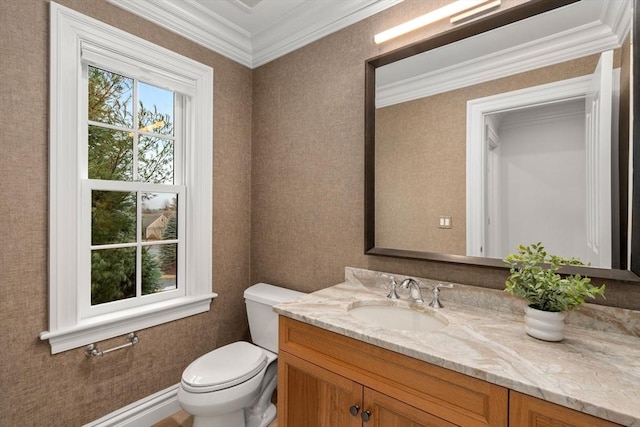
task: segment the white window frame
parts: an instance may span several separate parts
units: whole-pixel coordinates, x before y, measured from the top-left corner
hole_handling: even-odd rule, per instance
[[[49,330],[40,333],[41,340],[49,340],[53,354],[207,311],[217,294],[212,292],[212,249],[213,69],[118,29],[52,2],[50,6],[50,164],[49,205],[50,209],[49,276]],[[92,64],[109,63],[111,69],[184,95],[185,136],[183,158],[183,197],[185,238],[184,293],[178,292],[151,303],[110,311],[99,310],[98,314],[86,310],[86,297],[82,287],[91,285],[81,280],[83,264],[86,260],[86,233],[82,232],[83,216],[82,199],[87,196],[86,184],[87,178],[86,149],[80,141],[86,141],[86,111],[81,110],[86,104],[86,89],[81,86],[87,82],[82,75],[83,62]]]

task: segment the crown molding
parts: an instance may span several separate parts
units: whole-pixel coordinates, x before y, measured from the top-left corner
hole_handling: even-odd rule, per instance
[[[179,2],[173,2],[169,0],[106,0],[109,2],[129,12],[139,16],[175,33],[246,66],[252,67],[251,38],[249,33],[221,16],[213,13],[191,0],[183,0]]]
[[[632,18],[632,7],[629,7],[629,2],[621,1],[612,1],[603,6],[602,15],[600,21],[607,25],[611,28],[611,32],[617,35],[620,45],[622,45],[625,39],[630,32],[633,19]]]
[[[508,49],[448,67],[380,87],[376,90],[376,107],[381,108],[489,81],[538,68],[574,59],[620,47],[620,38],[606,24],[589,24],[567,32],[558,34],[553,37]]]
[[[182,0],[178,2],[170,0],[106,0],[131,13],[135,14],[250,68],[255,68],[330,34],[402,2],[404,0],[366,0],[334,1],[329,6],[326,0],[322,2],[310,2],[307,6],[294,9],[289,13],[259,33],[253,34],[192,0]]]
[[[256,34],[253,39],[253,67],[257,67],[306,45],[358,22],[402,2],[403,0],[360,0],[358,1],[337,1],[328,6],[323,2],[310,2],[310,6],[299,10],[293,15],[288,15],[273,25],[266,31]]]

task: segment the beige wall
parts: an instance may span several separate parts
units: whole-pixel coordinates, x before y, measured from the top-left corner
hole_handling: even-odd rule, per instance
[[[439,23],[380,46],[374,45],[373,36],[377,33],[441,5],[444,1],[406,0],[401,4],[322,39],[254,70],[254,96],[252,153],[252,281],[266,281],[304,291],[313,291],[342,281],[345,266],[368,268],[494,288],[503,288],[507,272],[503,269],[430,261],[405,260],[364,254],[364,64],[367,59],[445,30],[449,24]],[[630,285],[618,282],[607,282],[607,304],[640,309],[640,285]],[[506,7],[514,2],[502,2]]]
[[[48,95],[48,2],[44,0],[3,1],[0,17],[0,110],[4,119],[0,132],[0,195],[4,242],[0,250],[0,319],[3,329],[0,344],[0,424],[32,426],[79,426],[178,382],[183,369],[195,358],[214,348],[248,335],[242,291],[253,282],[264,281],[309,292],[342,281],[345,266],[363,267],[486,286],[503,287],[505,270],[432,262],[423,262],[364,256],[363,172],[364,60],[442,30],[438,25],[378,48],[372,41],[373,34],[443,4],[448,0],[407,0],[398,6],[252,71],[100,0],[65,0],[60,3],[214,67],[214,220],[214,290],[220,294],[211,312],[139,332],[141,341],[133,351],[126,350],[88,361],[80,348],[52,356],[48,344],[39,340],[37,334],[47,329],[48,285],[47,275]],[[629,288],[613,282],[607,303],[640,307],[640,286]],[[122,342],[116,339],[100,344],[105,347]]]
[[[133,351],[125,350],[90,360],[78,349],[51,356],[48,342],[40,342],[38,333],[48,328],[47,234],[48,230],[47,186],[48,182],[48,58],[49,6],[46,0],[3,1],[0,16],[0,83],[1,87],[0,108],[4,124],[0,131],[0,166],[3,243],[0,247],[0,322],[3,331],[0,335],[0,426],[79,426],[178,382],[185,367],[197,357],[221,345],[247,336],[247,325],[242,292],[250,283],[250,130],[252,73],[249,69],[100,0],[64,0],[59,3],[214,67],[214,136],[213,246],[214,288],[221,296],[213,302],[210,312],[139,332],[140,342]],[[104,348],[123,342],[122,337],[100,344]]]

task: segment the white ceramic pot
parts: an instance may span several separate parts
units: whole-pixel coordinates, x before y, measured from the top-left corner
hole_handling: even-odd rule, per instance
[[[561,341],[564,337],[564,324],[565,312],[551,312],[539,310],[528,306],[525,309],[525,330],[527,334],[535,338],[547,341]]]

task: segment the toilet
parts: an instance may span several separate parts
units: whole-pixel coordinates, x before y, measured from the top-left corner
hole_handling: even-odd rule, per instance
[[[270,402],[277,383],[278,317],[271,307],[282,302],[291,301],[305,294],[303,293],[262,283],[247,288],[244,293],[251,336],[253,343],[240,341],[216,349],[198,358],[187,367],[183,373],[178,393],[178,402],[185,411],[193,415],[193,427],[267,427],[276,417],[276,407]]]

